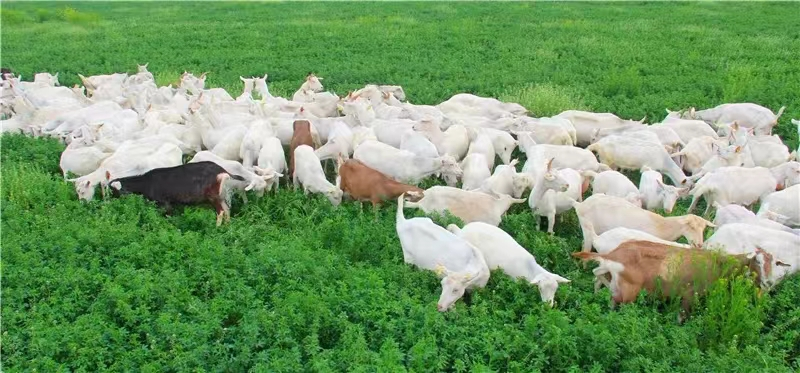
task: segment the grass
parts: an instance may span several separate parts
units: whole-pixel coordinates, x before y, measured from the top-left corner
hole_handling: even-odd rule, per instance
[[[539,117],[552,116],[567,110],[586,110],[587,106],[582,101],[581,95],[571,88],[562,86],[556,86],[545,82],[544,84],[536,85],[531,84],[517,88],[510,89],[499,96],[500,100],[508,102],[516,102],[531,110],[537,111],[528,114]]]
[[[541,305],[536,289],[496,272],[486,287],[445,315],[434,310],[440,287],[434,275],[403,264],[391,204],[380,209],[377,223],[370,210],[347,202],[335,210],[326,200],[285,190],[244,206],[235,204],[232,223],[216,229],[212,209],[191,207],[169,217],[138,196],[80,204],[57,168],[61,146],[53,141],[2,136],[2,359],[4,371],[457,371],[788,371],[800,369],[800,277],[793,276],[760,301],[753,300],[752,283],[738,278],[718,287],[685,325],[676,324],[677,307],[644,296],[636,303],[610,311],[607,290],[593,294],[591,273],[568,256],[580,246],[581,237],[574,212],[565,215],[553,238],[535,230],[526,206],[515,206],[501,224],[546,267],[573,281],[559,289],[554,310]],[[707,107],[730,101],[752,101],[774,109],[788,105],[776,131],[795,149],[798,135],[788,119],[800,117],[800,71],[795,69],[800,31],[786,28],[800,7],[790,3],[457,3],[92,3],[2,3],[2,64],[29,78],[38,71],[58,72],[63,86],[79,83],[77,75],[129,71],[146,62],[161,85],[176,80],[182,71],[209,72],[208,84],[239,93],[239,76],[269,75],[271,92],[288,97],[310,70],[325,78],[325,86],[341,94],[369,83],[402,84],[411,102],[433,105],[460,91],[518,100],[537,115],[551,115],[568,108],[583,108],[633,118],[663,118],[665,108]]]

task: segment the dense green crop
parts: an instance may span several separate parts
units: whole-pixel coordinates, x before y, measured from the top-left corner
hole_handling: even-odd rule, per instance
[[[593,294],[591,272],[568,256],[580,246],[581,236],[574,213],[565,214],[553,238],[533,229],[533,219],[524,204],[513,208],[501,224],[546,268],[573,280],[559,289],[554,310],[542,305],[536,288],[495,271],[488,285],[443,315],[435,310],[440,287],[435,275],[404,264],[394,226],[395,209],[391,203],[381,208],[376,222],[369,207],[347,202],[335,209],[323,198],[285,190],[233,209],[233,223],[217,228],[212,209],[191,206],[167,217],[151,203],[135,196],[89,203],[78,202],[71,185],[63,181],[57,164],[62,146],[54,141],[2,136],[2,359],[4,371],[386,371],[610,371],[767,372],[800,369],[800,276],[794,276],[760,299],[748,278],[718,284],[684,325],[676,323],[678,305],[643,296],[637,303],[610,310],[608,290]],[[78,83],[77,76],[135,70],[135,63],[146,63],[162,85],[176,79],[183,70],[210,71],[209,84],[239,92],[238,76],[270,74],[271,90],[286,97],[309,71],[315,71],[327,86],[341,94],[370,82],[402,84],[412,102],[434,104],[459,91],[519,100],[539,116],[573,108],[615,112],[624,117],[662,119],[665,108],[704,107],[724,102],[753,101],[774,109],[789,105],[777,131],[794,148],[798,138],[788,119],[800,117],[799,31],[787,26],[800,8],[794,4],[609,4],[343,3],[339,4],[103,3],[54,4],[2,3],[2,65],[30,77],[36,71],[58,71],[63,85]]]

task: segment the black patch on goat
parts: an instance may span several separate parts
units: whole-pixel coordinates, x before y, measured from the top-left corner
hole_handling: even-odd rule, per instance
[[[227,177],[243,181],[243,177],[227,173],[224,168],[210,161],[191,163],[173,167],[154,169],[142,175],[120,178],[109,181],[111,188],[112,195],[116,197],[127,194],[139,194],[165,208],[170,212],[172,204],[178,204],[182,205],[209,202],[215,207],[218,215],[228,209],[222,192],[222,184]],[[114,182],[119,183],[119,189],[113,186]]]

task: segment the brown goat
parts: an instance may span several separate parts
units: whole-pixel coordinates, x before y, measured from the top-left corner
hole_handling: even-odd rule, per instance
[[[628,241],[606,254],[580,252],[571,254],[582,260],[596,260],[603,269],[611,274],[612,303],[629,303],[635,301],[640,291],[644,289],[651,293],[659,289],[662,299],[681,297],[683,310],[686,314],[690,311],[695,294],[704,294],[712,283],[720,278],[730,277],[735,274],[750,270],[754,271],[757,276],[769,276],[771,269],[771,255],[759,249],[754,254],[728,255],[709,250],[680,248],[647,241]]]
[[[294,156],[294,152],[297,147],[301,145],[307,145],[315,149],[313,142],[311,131],[311,125],[309,121],[305,120],[295,120],[293,124],[293,134],[291,139],[289,152],[290,156],[289,175],[293,175],[295,161]]]
[[[423,190],[415,186],[400,183],[391,179],[380,172],[369,167],[357,160],[351,159],[345,162],[340,155],[337,160],[339,177],[339,186],[342,191],[358,201],[370,201],[373,206],[373,210],[376,211],[378,205],[384,200],[396,198],[404,193],[411,195],[417,200],[423,196]]]

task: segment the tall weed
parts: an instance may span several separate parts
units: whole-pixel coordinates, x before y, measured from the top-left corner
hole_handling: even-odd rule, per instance
[[[534,115],[540,117],[555,115],[566,110],[579,110],[588,108],[583,102],[579,94],[572,88],[545,83],[546,84],[530,85],[524,86],[520,88],[510,89],[500,95],[499,100],[506,102],[511,102],[518,103],[525,107]]]
[[[36,21],[40,23],[55,20],[60,18],[58,13],[48,9],[38,8],[40,9],[36,9],[34,14]]]
[[[64,21],[72,23],[77,24],[87,25],[97,23],[100,19],[100,15],[96,13],[82,12],[74,8],[67,6],[58,11],[58,18]]]
[[[0,21],[7,27],[11,25],[15,25],[27,22],[29,19],[28,15],[25,12],[12,9],[5,8],[0,10]]]

